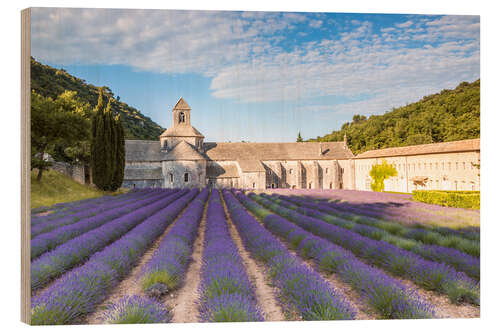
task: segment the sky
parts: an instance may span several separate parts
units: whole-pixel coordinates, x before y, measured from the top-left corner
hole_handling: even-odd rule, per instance
[[[192,108],[191,123],[205,135],[205,141],[287,142],[296,140],[299,130],[303,138],[313,138],[336,131],[355,114],[369,115],[381,114],[442,90],[455,88],[460,82],[478,80],[480,71],[480,16],[324,13],[204,11],[91,9],[33,8],[31,19],[31,53],[36,60],[68,72],[97,86],[108,86],[122,100],[167,129],[172,123],[172,109],[181,95]]]

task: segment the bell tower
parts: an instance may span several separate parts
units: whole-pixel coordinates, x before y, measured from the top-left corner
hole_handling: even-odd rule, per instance
[[[185,126],[185,125],[189,126],[191,125],[190,120],[190,113],[191,109],[189,105],[185,102],[183,98],[181,97],[178,101],[174,107],[172,111],[173,113],[173,125],[174,127],[179,126]]]

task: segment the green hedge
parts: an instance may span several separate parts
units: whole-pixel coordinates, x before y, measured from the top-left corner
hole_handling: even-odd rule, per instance
[[[480,191],[450,191],[416,190],[412,192],[414,200],[426,203],[435,204],[450,207],[465,208],[480,209]]]

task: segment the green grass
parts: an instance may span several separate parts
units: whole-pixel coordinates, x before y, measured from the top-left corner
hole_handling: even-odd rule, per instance
[[[37,182],[36,178],[38,171],[31,171],[31,209],[43,206],[50,206],[59,203],[74,201],[109,195],[121,194],[127,191],[126,189],[120,189],[116,192],[112,193],[99,190],[93,186],[80,184],[69,177],[53,170],[48,170],[43,173],[41,181]]]

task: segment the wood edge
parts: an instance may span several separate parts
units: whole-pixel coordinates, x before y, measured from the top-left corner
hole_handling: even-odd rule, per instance
[[[30,103],[31,99],[30,86],[31,26],[31,9],[28,8],[21,11],[21,321],[30,325],[31,317],[31,295],[30,272],[30,178]]]

